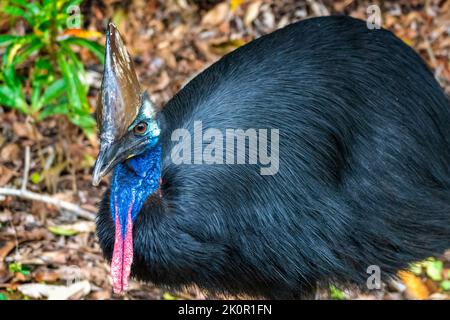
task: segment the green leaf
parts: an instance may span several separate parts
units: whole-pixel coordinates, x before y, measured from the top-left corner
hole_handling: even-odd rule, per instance
[[[103,65],[104,64],[105,50],[104,46],[103,46],[98,43],[97,42],[86,39],[75,37],[71,37],[61,41],[62,42],[66,44],[72,45],[76,45],[84,47],[91,51]]]
[[[411,263],[409,270],[416,275],[420,275],[422,272],[422,264],[420,263],[413,263],[412,265]]]
[[[8,298],[4,293],[0,293],[0,301],[7,300],[8,300]]]
[[[443,262],[439,260],[431,259],[429,260],[424,262],[424,266],[426,270],[427,276],[431,278],[432,280],[437,281],[441,281],[442,279]]]
[[[6,45],[10,43],[8,42],[14,41],[20,38],[20,36],[10,35],[6,34],[4,35],[0,35],[0,45]]]
[[[39,172],[35,172],[30,175],[30,181],[34,184],[39,184],[41,182],[42,178]]]
[[[52,70],[52,66],[50,60],[46,58],[38,58],[36,61],[36,67],[43,70],[48,70],[50,72]]]
[[[44,43],[38,38],[37,38],[32,41],[33,42],[22,51],[15,56],[12,62],[13,66],[21,63],[35,52],[37,51],[44,46]]]
[[[333,285],[331,285],[330,288],[330,295],[331,299],[338,300],[345,300],[346,298],[346,297],[343,291],[340,290]]]
[[[72,236],[77,234],[79,232],[77,231],[66,227],[60,226],[52,226],[48,227],[48,230],[54,234],[58,235],[67,236]]]
[[[39,106],[45,106],[64,93],[66,89],[66,83],[64,79],[59,79],[55,81],[46,89],[39,102]]]
[[[31,109],[34,111],[38,111],[40,108],[38,103],[39,101],[42,85],[43,84],[39,81],[35,80],[32,82],[31,97]]]
[[[68,98],[70,107],[76,110],[83,110],[83,98],[79,93],[79,88],[81,85],[75,73],[71,72],[73,71],[71,67],[62,53],[57,53],[57,61],[66,84]],[[85,93],[84,95],[84,99],[86,99]]]
[[[450,280],[445,280],[440,283],[440,287],[445,291],[450,291]]]
[[[16,94],[13,90],[6,86],[0,86],[0,105],[14,109],[16,109],[26,114],[28,114],[28,107],[26,102],[21,96]]]
[[[9,87],[5,86],[0,86],[0,105],[3,105],[11,108],[15,108],[15,102],[13,98],[14,94],[14,93]]]
[[[42,120],[49,116],[60,114],[67,115],[69,112],[69,108],[66,102],[61,104],[55,105],[50,105],[44,106],[42,112],[41,111],[38,117],[38,120]]]
[[[3,68],[3,76],[6,83],[6,86],[1,87],[1,91],[0,95],[4,98],[4,102],[0,100],[0,104],[3,103],[7,106],[11,108],[17,109],[26,114],[28,114],[28,106],[22,91],[22,86],[19,79],[17,78],[14,67],[10,65]]]
[[[67,44],[63,43],[61,43],[61,47],[64,54],[65,53],[69,59],[69,65],[71,69],[72,67],[72,71],[76,76],[80,82],[80,83],[84,88],[86,92],[84,95],[87,93],[88,87],[82,80],[86,78],[86,74],[85,71],[84,66],[77,56],[73,51]]]
[[[96,124],[96,122],[94,118],[89,114],[84,114],[86,115],[71,115],[70,118],[71,122],[78,126],[82,128],[93,128]]]
[[[9,264],[8,267],[9,272],[13,273],[20,272],[21,272],[22,268],[22,264],[19,262],[13,262]]]
[[[15,68],[11,65],[8,65],[4,67],[3,72],[4,79],[9,88],[14,92],[17,93],[21,91],[22,87],[21,83],[15,72]]]
[[[17,17],[21,17],[25,18],[30,25],[33,25],[34,23],[34,22],[31,16],[25,12],[26,11],[18,7],[10,6],[8,6],[3,9],[3,11],[4,13],[11,16]]]
[[[41,9],[41,5],[40,5],[39,1],[35,1],[17,0],[8,0],[12,3],[23,7],[31,11],[35,14],[38,14]]]

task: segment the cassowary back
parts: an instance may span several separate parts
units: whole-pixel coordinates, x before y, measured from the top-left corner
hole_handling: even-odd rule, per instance
[[[173,287],[195,284],[212,291],[280,298],[302,297],[311,293],[315,287],[330,283],[366,285],[368,266],[379,265],[383,282],[413,262],[441,253],[450,246],[450,112],[448,100],[420,57],[391,33],[385,30],[368,30],[364,22],[347,17],[327,17],[302,21],[260,38],[227,55],[189,82],[163,109],[160,144],[163,152],[160,193],[152,195],[144,204],[134,223],[134,260],[131,273],[138,278]],[[171,153],[179,142],[171,139],[174,130],[183,128],[193,133],[195,121],[201,121],[204,129],[279,129],[279,169],[275,175],[260,175],[260,164],[219,164],[215,165],[175,164]],[[111,259],[114,240],[114,226],[109,209],[109,192],[101,207],[98,223],[99,240],[107,257]]]

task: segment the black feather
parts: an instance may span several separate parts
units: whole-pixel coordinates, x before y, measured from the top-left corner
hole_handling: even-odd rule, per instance
[[[259,38],[227,55],[196,77],[168,102],[162,112],[165,120],[161,141],[163,152],[161,197],[156,193],[146,202],[134,225],[134,242],[135,258],[132,270],[134,276],[161,285],[180,287],[194,283],[213,292],[243,293],[274,298],[306,297],[318,285],[355,283],[363,286],[368,276],[366,270],[369,265],[379,265],[383,281],[411,263],[441,253],[450,246],[450,115],[449,102],[421,58],[388,30],[368,30],[365,22],[348,17],[325,17],[305,20]],[[203,128],[278,128],[280,132],[280,169],[275,176],[261,176],[256,165],[176,165],[171,162],[170,151],[174,144],[169,138],[173,130],[179,128],[192,129],[194,120],[203,120]],[[107,192],[98,216],[98,236],[106,257],[111,258],[114,239],[114,227],[109,209]]]

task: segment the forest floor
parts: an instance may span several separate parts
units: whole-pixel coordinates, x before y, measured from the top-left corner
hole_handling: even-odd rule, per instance
[[[373,1],[340,0],[336,1],[315,0],[297,1],[253,0],[224,2],[211,0],[196,1],[192,0],[144,1],[93,0],[83,2],[84,28],[102,31],[111,16],[121,32],[133,57],[142,85],[150,92],[155,103],[162,106],[193,76],[228,52],[262,35],[293,22],[309,17],[333,14],[345,14],[367,20],[367,8],[372,3],[381,5],[382,26],[392,31],[405,42],[415,48],[429,65],[446,92],[450,95],[450,1],[429,0]],[[15,196],[0,197],[0,299],[43,299],[47,298],[70,299],[196,299],[216,298],[195,288],[181,292],[170,292],[153,286],[132,281],[126,295],[117,296],[112,294],[108,265],[102,256],[95,234],[95,222],[41,201],[31,201]],[[97,140],[84,137],[80,130],[61,117],[56,116],[36,125],[17,112],[0,107],[0,186],[19,189],[23,186],[33,192],[77,204],[83,209],[95,213],[102,194],[108,184],[104,180],[98,189],[91,186],[92,169],[98,149]],[[319,292],[317,298],[350,299],[450,299],[450,250],[441,256],[423,263],[402,274],[398,280],[368,294],[349,289],[342,291],[333,288],[326,292]],[[86,65],[91,83],[90,104],[95,108],[102,68],[88,51],[79,52]],[[8,33],[14,27],[0,22],[0,33]]]

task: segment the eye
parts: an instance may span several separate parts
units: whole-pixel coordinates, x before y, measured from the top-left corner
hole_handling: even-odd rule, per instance
[[[146,133],[147,131],[148,124],[146,122],[142,121],[143,122],[139,122],[133,129],[134,134],[138,135],[142,135]]]

